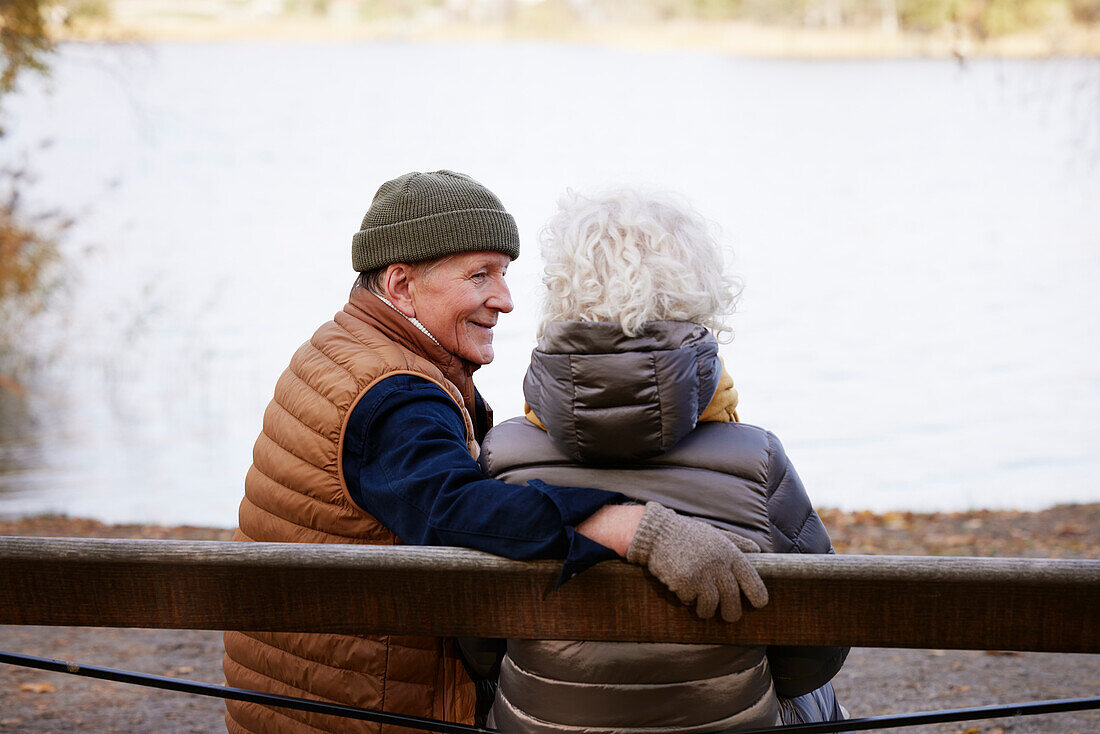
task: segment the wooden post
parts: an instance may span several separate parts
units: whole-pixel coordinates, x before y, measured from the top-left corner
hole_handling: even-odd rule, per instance
[[[767,584],[772,602],[734,624],[699,619],[642,569],[622,562],[604,562],[553,591],[561,564],[552,561],[520,562],[457,548],[0,537],[0,624],[376,633],[646,641],[1100,652],[1100,561],[1072,560],[763,554],[750,556]]]

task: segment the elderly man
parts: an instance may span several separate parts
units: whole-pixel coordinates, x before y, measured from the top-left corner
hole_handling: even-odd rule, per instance
[[[346,306],[299,348],[277,384],[256,445],[240,509],[239,540],[328,543],[458,545],[519,559],[564,558],[563,580],[601,560],[626,556],[643,565],[687,602],[700,598],[699,614],[710,616],[719,597],[724,617],[733,618],[740,609],[739,584],[757,607],[768,598],[759,577],[730,540],[703,523],[670,513],[651,513],[614,492],[530,482],[522,487],[487,478],[478,467],[479,443],[491,425],[491,412],[473,386],[472,372],[494,358],[492,327],[514,306],[504,276],[519,252],[518,229],[495,195],[468,176],[448,171],[407,174],[381,185],[352,243],[353,267],[360,273]],[[420,637],[226,632],[224,667],[228,685],[314,698],[461,723],[475,722],[476,689],[452,641]],[[330,731],[394,734],[395,728],[240,702],[228,702],[226,720],[229,732]]]

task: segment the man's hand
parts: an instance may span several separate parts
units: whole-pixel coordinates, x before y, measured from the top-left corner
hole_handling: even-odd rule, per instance
[[[742,615],[740,595],[742,591],[755,608],[763,607],[768,601],[767,590],[755,569],[731,537],[707,523],[682,516],[656,502],[649,502],[626,554],[627,560],[647,567],[650,572],[669,587],[686,604],[696,603],[696,613],[703,618],[711,618],[720,604],[723,619],[728,622],[737,621]],[[749,542],[740,544],[750,549],[757,544]]]

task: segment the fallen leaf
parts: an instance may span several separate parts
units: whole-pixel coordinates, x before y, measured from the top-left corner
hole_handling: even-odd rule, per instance
[[[1075,535],[1084,534],[1087,532],[1087,528],[1075,522],[1067,522],[1056,528],[1056,532],[1061,535]]]
[[[16,397],[21,398],[26,394],[26,388],[16,380],[0,373],[0,387],[9,392]]]
[[[57,689],[53,684],[46,682],[31,682],[29,683],[24,683],[19,686],[19,690],[23,692],[38,693],[38,694],[55,692]]]
[[[883,515],[883,520],[886,527],[892,530],[904,530],[910,527],[910,521],[905,514],[898,512],[888,512]]]
[[[194,666],[177,666],[167,670],[163,673],[167,677],[174,677],[181,674],[188,674],[194,671]]]

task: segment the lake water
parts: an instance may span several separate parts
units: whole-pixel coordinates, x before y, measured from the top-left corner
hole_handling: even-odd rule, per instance
[[[24,343],[53,355],[23,402],[8,397],[0,440],[0,515],[59,512],[108,520],[233,525],[253,442],[274,383],[295,348],[342,305],[351,282],[349,240],[379,183],[408,170],[451,168],[469,173],[493,188],[517,218],[526,250],[509,275],[518,308],[497,327],[497,361],[478,376],[500,419],[519,413],[521,380],[532,344],[539,285],[536,234],[563,189],[639,183],[679,191],[723,229],[747,289],[724,357],[742,394],[741,417],[779,434],[817,505],[876,509],[1036,508],[1100,497],[1100,60],[767,62],[696,53],[642,53],[542,44],[455,45],[231,43],[63,46],[49,86],[32,79],[8,104],[8,136],[0,141],[4,165],[26,160],[38,178],[27,201],[74,214],[79,222],[66,241],[76,271],[55,311]]]

